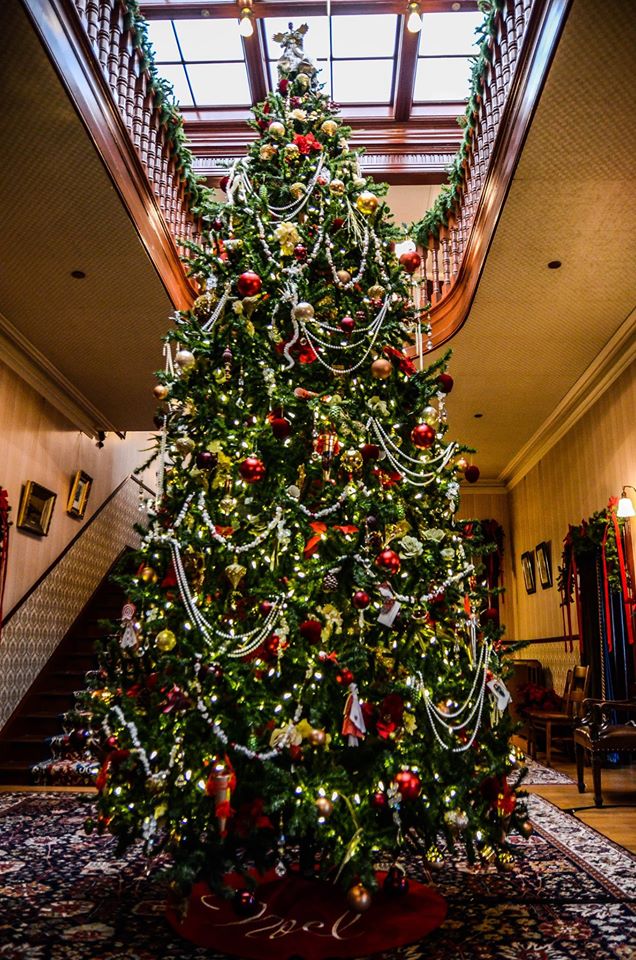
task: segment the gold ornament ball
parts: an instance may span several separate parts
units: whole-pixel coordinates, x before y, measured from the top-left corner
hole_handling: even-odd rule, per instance
[[[371,365],[371,372],[373,377],[380,380],[385,380],[390,377],[393,369],[390,361],[384,358],[377,358]]]
[[[259,154],[260,160],[268,161],[272,159],[278,151],[275,145],[269,144],[265,144],[260,147]]]
[[[321,729],[313,729],[308,737],[309,741],[313,746],[320,747],[325,745],[326,741],[326,732]],[[325,798],[319,798],[322,799],[327,799]]]
[[[295,199],[299,199],[301,197],[305,194],[305,186],[302,182],[297,182],[292,184],[290,188],[290,192]]]
[[[361,214],[367,216],[371,216],[377,210],[379,203],[379,198],[374,194],[369,191],[363,191],[356,200],[356,205]]]
[[[464,457],[462,456],[457,460],[456,464],[458,469],[462,471],[463,471],[467,468],[468,464],[468,460]]]
[[[279,139],[285,135],[285,126],[279,121],[274,121],[269,124],[268,130],[271,135]]]
[[[183,455],[187,455],[193,451],[195,447],[195,443],[190,437],[184,436],[176,439],[175,444],[176,449]]]
[[[342,269],[343,270],[338,270],[336,275],[338,280],[341,284],[347,284],[351,279],[351,275],[349,271]]]
[[[168,387],[163,384],[157,384],[153,389],[153,393],[155,398],[159,401],[166,399],[169,393]]]
[[[333,136],[336,132],[338,128],[338,124],[335,120],[331,119],[327,119],[322,123],[321,127],[321,131],[323,132],[328,136]]]
[[[370,299],[380,299],[384,296],[385,292],[385,288],[378,284],[375,284],[369,287],[367,292]]]
[[[347,893],[347,902],[350,908],[355,911],[360,913],[364,912],[370,908],[372,900],[371,894],[363,884],[359,883],[351,887]]]
[[[141,571],[140,576],[143,582],[148,583],[156,583],[158,579],[158,575],[152,567],[148,566],[144,566]]]
[[[192,311],[197,319],[206,319],[212,312],[218,300],[217,294],[212,291],[207,291],[195,300],[192,307]]]
[[[335,178],[330,181],[329,187],[329,192],[335,195],[340,196],[344,194],[345,190],[345,185],[343,181],[339,179]]]
[[[309,303],[304,301],[297,304],[292,310],[292,315],[294,319],[302,321],[312,320],[314,313],[314,307]]]
[[[293,158],[298,157],[300,153],[299,148],[296,143],[287,143],[284,148],[284,153],[287,158]]]
[[[315,802],[315,805],[319,816],[327,818],[333,813],[333,803],[326,797],[318,797]]]
[[[175,356],[175,364],[182,370],[187,370],[194,366],[196,361],[194,355],[189,350],[182,349],[177,352]]]
[[[235,509],[237,505],[237,499],[229,495],[225,495],[221,500],[219,504],[220,510],[224,515],[228,515],[232,513]]]
[[[532,834],[534,829],[532,823],[527,820],[520,824],[519,829],[520,834],[525,838],[529,838]]]
[[[155,645],[160,652],[169,652],[176,646],[176,636],[170,629],[164,629],[157,634],[155,638]]]
[[[422,415],[422,420],[427,424],[431,426],[435,426],[438,422],[439,418],[438,410],[432,406],[428,406],[423,409]]]
[[[295,83],[297,87],[301,92],[305,92],[309,89],[310,83],[310,78],[305,74],[301,74],[297,76]]]
[[[362,470],[363,466],[363,457],[361,451],[354,449],[349,449],[342,454],[340,462],[342,467],[346,472],[356,474]]]

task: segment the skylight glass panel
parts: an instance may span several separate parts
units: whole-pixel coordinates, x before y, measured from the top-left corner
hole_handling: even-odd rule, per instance
[[[333,97],[335,101],[342,104],[349,103],[390,103],[391,99],[393,71],[393,60],[351,60],[333,61],[334,90]]]
[[[348,15],[332,17],[333,56],[339,58],[362,57],[366,58],[383,57],[393,57],[395,53],[398,17],[394,15]]]
[[[466,57],[441,57],[437,58],[419,58],[417,68],[414,95],[414,102],[447,101],[459,101],[464,100],[469,96],[470,86],[470,60]]]
[[[149,39],[153,47],[158,61],[178,61],[181,59],[171,20],[152,20],[148,22],[148,33]]]
[[[231,19],[200,19],[194,20],[175,20],[175,27],[183,55],[184,61],[212,61],[231,60],[240,61],[244,59],[241,39],[239,33],[237,20]]]
[[[182,106],[189,106],[193,105],[193,99],[187,81],[185,71],[182,65],[178,64],[158,64],[158,69],[159,75],[172,84],[175,97]]]
[[[423,13],[422,18],[423,24],[420,36],[420,45],[419,52],[421,56],[457,54],[473,55],[477,52],[474,46],[475,36],[474,31],[483,21],[483,14],[479,12],[449,12],[447,13]]]
[[[278,60],[282,54],[282,47],[271,39],[274,34],[287,32],[290,19],[296,29],[303,23],[307,23],[309,29],[304,38],[304,51],[311,59],[327,58],[329,53],[329,31],[328,20],[327,16],[319,17],[313,16],[307,17],[297,16],[299,17],[265,18],[265,32],[269,59]]]
[[[244,63],[207,63],[205,64],[188,64],[187,69],[197,106],[248,106],[251,101],[246,70]]]

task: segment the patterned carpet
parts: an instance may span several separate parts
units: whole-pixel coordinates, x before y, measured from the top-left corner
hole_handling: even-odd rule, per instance
[[[219,954],[191,946],[175,937],[163,919],[165,884],[160,877],[161,863],[148,864],[133,851],[123,860],[116,858],[112,838],[85,835],[83,826],[92,798],[68,794],[0,794],[0,959],[13,960],[223,960]],[[472,868],[460,858],[437,873],[438,890],[448,899],[449,915],[443,926],[420,944],[385,954],[385,958],[405,960],[633,960],[636,956],[636,858],[542,798],[530,796],[531,813],[536,829],[530,840],[515,840],[522,857],[511,872],[501,873],[492,868]],[[412,873],[422,879],[418,866],[413,862]],[[288,959],[281,939],[280,959]]]
[[[573,784],[575,781],[571,779],[568,775],[550,767],[546,767],[528,757],[522,762],[528,768],[528,772],[523,782],[524,786],[550,784]]]

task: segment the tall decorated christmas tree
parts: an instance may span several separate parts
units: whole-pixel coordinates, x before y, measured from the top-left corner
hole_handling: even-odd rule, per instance
[[[159,491],[142,543],[137,576],[124,580],[129,599],[119,635],[104,643],[101,670],[89,694],[91,710],[103,733],[103,762],[99,777],[99,826],[118,836],[122,848],[141,837],[148,852],[169,851],[175,887],[185,891],[198,879],[221,891],[227,873],[245,873],[245,889],[235,897],[237,909],[250,912],[254,870],[335,880],[352,909],[365,910],[376,888],[374,867],[381,855],[393,859],[386,884],[397,892],[406,888],[401,865],[408,850],[433,864],[460,839],[470,858],[511,859],[506,836],[515,827],[529,829],[507,775],[514,764],[496,621],[488,615],[477,526],[457,521],[461,447],[447,439],[446,396],[453,385],[442,360],[426,369],[411,356],[427,334],[412,276],[420,259],[415,252],[396,257],[393,244],[401,237],[382,198],[386,190],[362,175],[358,158],[301,45],[305,28],[289,31],[281,41],[278,90],[254,110],[257,139],[226,178],[227,202],[210,208],[208,243],[192,252],[191,269],[205,291],[167,337],[165,369],[156,388],[162,429],[157,445]]]

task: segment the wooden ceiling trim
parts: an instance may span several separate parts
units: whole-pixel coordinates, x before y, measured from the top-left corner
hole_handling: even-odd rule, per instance
[[[265,69],[265,57],[262,39],[262,34],[257,23],[256,27],[250,37],[242,39],[251,98],[253,103],[263,102],[268,93],[268,84]]]
[[[141,11],[146,19],[196,19],[200,17],[215,19],[238,19],[239,15],[234,4],[226,2],[206,2],[206,0],[192,0],[184,3],[178,2],[166,3],[161,0],[144,0],[141,5]],[[326,0],[255,0],[255,14],[257,18],[277,17],[327,16],[328,8]],[[360,14],[365,15],[395,14],[400,15],[404,14],[407,0],[332,0],[330,7],[332,15]],[[453,10],[453,0],[420,0],[422,13],[449,12]],[[477,0],[462,0],[462,11],[478,11]]]

